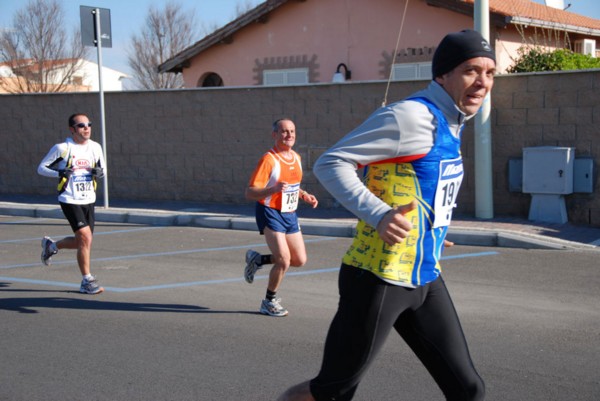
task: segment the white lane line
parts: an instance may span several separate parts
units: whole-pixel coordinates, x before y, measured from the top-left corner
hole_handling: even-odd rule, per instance
[[[104,286],[106,292],[111,292],[122,293],[148,291],[157,290],[208,285],[241,282],[245,280],[241,277],[212,280],[207,280],[177,283],[169,283],[149,286],[125,288],[121,287],[116,287]],[[0,280],[10,282],[14,282],[61,287],[78,288],[79,284],[40,280],[28,279],[9,277],[4,277],[0,276]],[[297,272],[290,272],[286,273],[286,277],[293,276],[302,276],[327,273],[337,272],[339,267],[332,268],[316,269]],[[446,257],[442,257],[442,260],[447,259],[457,259],[475,257],[480,257],[497,255],[499,253],[492,251],[490,252],[483,252],[467,254],[454,255]],[[268,275],[255,276],[255,281],[258,280],[268,279]],[[242,248],[247,248],[247,245]]]
[[[225,251],[239,249],[254,248],[267,246],[263,243],[257,243],[255,244],[248,244],[244,245],[223,247],[194,249],[188,250],[172,251],[152,253],[139,254],[100,258],[91,259],[91,263],[109,261],[114,261],[135,259],[170,256],[217,251]],[[0,270],[28,267],[37,267],[41,266],[41,262],[36,262],[36,263],[5,265],[4,266],[0,265]],[[319,242],[335,240],[337,238],[331,237],[324,237],[316,239],[309,239],[305,240],[305,243]],[[68,265],[75,264],[76,260],[71,260],[67,261],[52,261],[52,265]]]
[[[125,233],[128,233],[163,228],[165,227],[161,227],[154,226],[152,227],[145,227],[128,229],[122,230],[118,230],[103,232],[95,232],[93,236],[110,235]],[[21,239],[5,240],[0,241],[0,244],[9,243],[14,243],[34,241],[41,241],[42,237],[38,236],[39,237]],[[57,235],[50,235],[51,238],[58,237],[63,237],[68,236],[73,234],[66,234],[62,233]]]

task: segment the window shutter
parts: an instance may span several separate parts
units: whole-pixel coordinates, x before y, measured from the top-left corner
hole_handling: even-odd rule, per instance
[[[263,71],[263,85],[268,86],[284,85],[307,84],[308,82],[308,68],[300,68],[298,69],[291,69],[271,70],[267,70]]]
[[[405,81],[425,79],[432,79],[431,66],[431,62],[427,62],[425,63],[410,63],[394,64],[392,68],[392,79],[398,81]]]

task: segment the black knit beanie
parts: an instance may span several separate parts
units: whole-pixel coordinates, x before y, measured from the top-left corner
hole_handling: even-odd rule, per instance
[[[486,57],[495,61],[495,52],[479,32],[472,30],[464,30],[459,32],[449,34],[444,37],[438,46],[434,54],[432,64],[432,69],[433,79],[453,70],[456,66],[469,59],[479,57]]]

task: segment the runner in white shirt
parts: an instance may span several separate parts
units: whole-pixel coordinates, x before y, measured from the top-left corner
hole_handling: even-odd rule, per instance
[[[96,278],[90,273],[90,258],[95,220],[96,180],[102,178],[105,172],[105,163],[101,146],[90,139],[91,135],[91,123],[85,114],[73,114],[69,119],[69,129],[72,135],[63,142],[54,145],[38,166],[38,173],[43,176],[50,177],[58,179],[58,200],[65,216],[72,228],[74,235],[55,241],[46,236],[41,240],[42,249],[41,260],[44,265],[50,265],[52,257],[61,249],[77,249],[77,260],[82,277],[80,292],[88,294],[98,294],[105,290],[98,285]]]

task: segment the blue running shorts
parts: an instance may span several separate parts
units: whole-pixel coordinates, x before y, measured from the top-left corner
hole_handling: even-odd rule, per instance
[[[293,234],[301,231],[296,212],[289,212],[283,213],[276,209],[267,207],[258,202],[256,204],[256,221],[260,234],[264,234],[265,227],[267,227],[273,231],[288,234]]]

